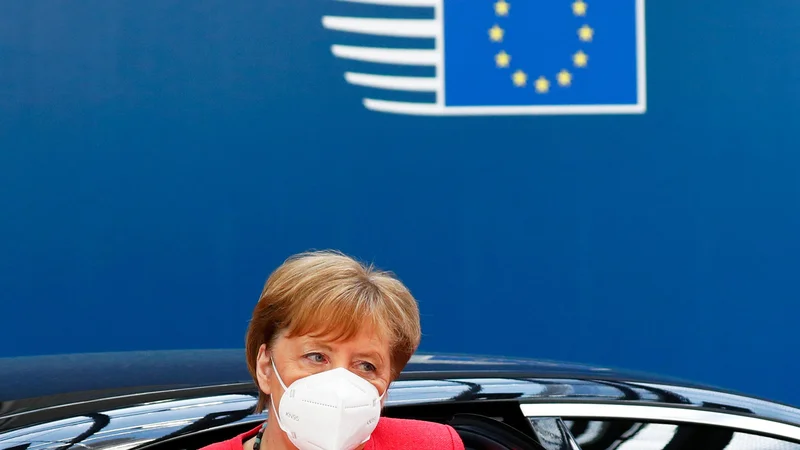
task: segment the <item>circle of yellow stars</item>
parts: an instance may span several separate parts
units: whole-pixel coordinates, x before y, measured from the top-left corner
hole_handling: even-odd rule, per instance
[[[554,76],[557,85],[563,88],[571,86],[574,75],[567,69],[563,69]],[[534,90],[541,95],[550,92],[551,82],[545,75],[540,75],[533,83]],[[512,56],[503,49],[495,55],[495,65],[501,69],[507,69],[511,67]],[[508,17],[512,5],[506,0],[497,0],[494,4],[495,16],[500,17]],[[592,42],[595,30],[586,24],[577,29],[577,36],[582,43]],[[587,68],[589,57],[582,49],[572,55],[573,66],[579,69]],[[527,87],[529,75],[518,69],[511,74],[511,79],[515,87]],[[577,17],[587,17],[588,5],[585,0],[576,0],[571,4],[573,14]],[[505,36],[505,30],[497,24],[488,30],[490,41],[497,43],[502,43]]]

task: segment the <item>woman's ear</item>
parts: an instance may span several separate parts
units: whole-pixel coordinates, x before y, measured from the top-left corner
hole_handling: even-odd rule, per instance
[[[259,348],[256,364],[256,375],[259,388],[264,394],[269,395],[271,394],[270,382],[273,372],[271,359],[272,355],[266,344],[262,344]]]

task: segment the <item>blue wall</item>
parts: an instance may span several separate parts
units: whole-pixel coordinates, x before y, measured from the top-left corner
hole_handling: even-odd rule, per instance
[[[347,85],[341,75],[352,66],[331,56],[330,45],[341,37],[321,27],[320,18],[358,6],[329,1],[15,0],[0,2],[0,213],[0,356],[93,351],[242,346],[246,322],[266,277],[287,255],[311,248],[337,248],[396,271],[419,298],[423,315],[424,350],[532,356],[624,367],[681,376],[797,404],[800,241],[800,52],[800,3],[794,1],[705,3],[688,0],[652,1],[647,6],[648,113],[623,116],[420,117],[373,113],[360,104],[366,89]]]

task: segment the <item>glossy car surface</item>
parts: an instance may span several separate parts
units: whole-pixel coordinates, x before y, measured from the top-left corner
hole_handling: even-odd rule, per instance
[[[482,429],[483,423],[469,421],[478,416],[491,418],[536,441],[539,448],[567,448],[563,442],[546,442],[549,431],[560,422],[567,428],[564,439],[582,450],[717,449],[800,449],[800,409],[721,390],[643,374],[582,365],[509,358],[417,354],[390,389],[384,415],[457,424],[469,448],[516,448],[483,446],[468,433]],[[266,419],[266,414],[253,414],[257,393],[245,366],[243,350],[212,350],[204,351],[146,352],[53,356],[0,359],[0,449],[182,449],[197,448],[253,428]]]

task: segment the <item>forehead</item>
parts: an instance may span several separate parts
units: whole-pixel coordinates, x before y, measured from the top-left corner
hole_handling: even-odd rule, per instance
[[[291,313],[285,326],[288,337],[309,336],[331,342],[359,340],[364,341],[372,341],[377,340],[391,342],[393,337],[391,323],[390,312],[385,305],[379,302],[369,302],[358,300],[336,298],[332,299],[301,301]]]
[[[337,350],[346,351],[354,353],[377,353],[383,355],[389,355],[391,348],[391,343],[374,325],[365,325],[353,334],[344,336],[335,332],[313,331],[303,334],[286,334],[285,338],[290,341],[299,345],[307,345],[322,346],[332,350]]]

